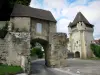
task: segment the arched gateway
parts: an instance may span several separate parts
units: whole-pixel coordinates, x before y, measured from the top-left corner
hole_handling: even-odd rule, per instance
[[[65,33],[56,33],[56,21],[50,11],[43,10],[39,9],[33,8],[26,6],[18,4],[16,4],[13,9],[10,19],[9,23],[8,24],[8,32],[3,41],[6,47],[4,48],[7,53],[8,53],[7,56],[3,56],[5,57],[5,61],[2,60],[2,62],[5,62],[10,65],[13,64],[22,66],[25,69],[27,69],[27,67],[29,64],[30,50],[31,44],[30,44],[32,40],[33,43],[38,42],[42,44],[45,50],[45,57],[46,65],[50,67],[62,67],[67,66],[67,54],[66,43],[66,39],[67,37]],[[1,41],[3,40],[1,39],[0,39]]]
[[[81,52],[77,51],[75,53],[75,58],[80,58],[80,53]]]

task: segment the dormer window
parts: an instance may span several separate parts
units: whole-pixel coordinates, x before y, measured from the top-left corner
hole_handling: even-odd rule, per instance
[[[36,33],[42,33],[42,24],[41,23],[37,23],[36,26]]]

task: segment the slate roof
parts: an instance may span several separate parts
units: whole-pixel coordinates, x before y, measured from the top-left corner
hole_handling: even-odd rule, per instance
[[[34,8],[27,6],[19,4],[15,4],[15,5],[12,12],[11,17],[31,17],[45,20],[56,22],[56,21],[51,12],[49,11],[40,9]]]
[[[68,26],[69,27],[73,24],[70,22]]]
[[[89,23],[89,22],[84,16],[81,12],[78,12],[75,18],[72,23],[69,24],[70,27],[74,26],[79,22],[83,22],[88,26],[94,27],[93,26],[93,25]]]

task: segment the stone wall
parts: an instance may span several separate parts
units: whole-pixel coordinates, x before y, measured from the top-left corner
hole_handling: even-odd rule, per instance
[[[9,32],[4,39],[0,39],[0,63],[11,65],[15,65],[20,66],[25,70],[25,68],[29,65],[31,64],[28,63],[28,59],[30,54],[30,33],[26,32],[28,33],[22,32]]]
[[[21,68],[25,68],[26,65],[24,64],[28,61],[27,58],[30,54],[30,33],[20,32],[10,32],[6,35],[5,40],[6,38],[6,42],[7,48],[6,46],[8,53],[8,55],[6,59],[7,59],[7,64],[10,65],[18,65],[23,67]]]
[[[29,32],[30,30],[30,24],[31,20],[30,22],[30,17],[14,17],[12,18],[11,16],[10,21],[13,25],[14,26],[13,31],[23,31],[21,32],[25,31],[23,32]]]
[[[51,67],[63,67],[67,66],[67,47],[66,49],[67,41],[67,35],[64,33],[51,33],[49,37],[49,44],[51,45],[50,48],[51,46],[50,50],[51,49],[50,53],[51,51],[51,57],[50,55],[49,62]]]
[[[29,18],[25,17],[14,17],[13,19],[12,17],[9,23],[8,29],[8,33],[4,39],[0,39],[0,54],[3,59],[2,62],[4,62],[8,64],[9,65],[17,65],[21,66],[24,70],[28,68],[26,67],[31,64],[28,63],[28,59],[30,56],[29,57],[30,53],[30,40],[37,38],[41,38],[39,39],[47,41],[46,42],[46,44],[43,43],[43,48],[44,46],[46,56],[45,61],[46,59],[47,66],[52,67],[63,67],[67,66],[67,47],[66,49],[67,41],[67,35],[64,33],[56,33],[56,24],[52,22],[36,19]],[[36,31],[36,23],[42,23],[42,33],[40,34],[39,35]],[[19,29],[17,32],[16,29],[19,28]],[[14,25],[14,29],[13,27]],[[25,32],[24,30],[25,28]]]
[[[43,39],[48,41],[48,37],[50,32],[56,32],[56,23],[43,20],[31,18],[31,30],[30,28],[31,32],[31,35],[32,39],[38,38]],[[42,25],[42,31],[43,32],[39,33],[36,31],[36,27],[37,23],[41,23]]]
[[[7,62],[6,63],[6,58],[8,54],[8,51],[6,49],[6,43],[5,39],[0,39],[0,63],[2,63],[6,64]]]

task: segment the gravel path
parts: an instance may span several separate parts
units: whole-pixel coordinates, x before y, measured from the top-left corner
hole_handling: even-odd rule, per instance
[[[44,64],[45,61],[42,59],[38,60],[36,60],[32,62],[31,67],[31,75],[100,75],[100,60],[88,60],[74,59],[68,59],[68,64],[67,62],[68,66],[69,67],[61,68],[47,68]]]

